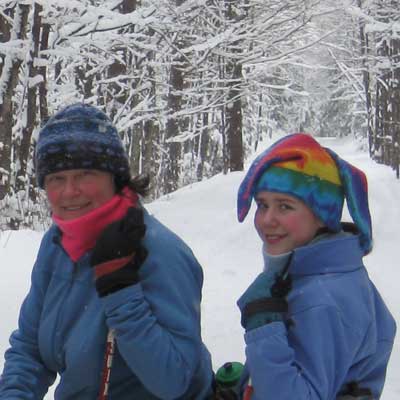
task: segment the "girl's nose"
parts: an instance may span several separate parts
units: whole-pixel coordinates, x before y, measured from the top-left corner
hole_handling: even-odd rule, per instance
[[[264,213],[263,218],[263,223],[268,226],[275,226],[277,223],[276,215],[275,211],[271,208],[270,208]]]

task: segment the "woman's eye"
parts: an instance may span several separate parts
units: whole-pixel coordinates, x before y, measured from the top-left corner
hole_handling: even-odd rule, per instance
[[[95,172],[91,170],[85,170],[81,171],[77,177],[77,178],[79,181],[84,180],[88,180],[92,179],[92,178],[95,174]]]
[[[55,175],[53,176],[46,176],[45,181],[45,187],[49,187],[54,188],[58,187],[63,184],[64,180],[63,176]]]
[[[51,176],[49,177],[48,177],[47,181],[50,182],[54,182],[61,181],[62,179],[62,177],[60,176]]]

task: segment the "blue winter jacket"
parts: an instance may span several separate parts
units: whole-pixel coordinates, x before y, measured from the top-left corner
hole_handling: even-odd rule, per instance
[[[100,299],[95,290],[92,270],[89,265],[90,253],[86,254],[74,264],[59,244],[59,231],[54,225],[44,236],[32,274],[31,288],[20,310],[18,330],[14,331],[10,339],[11,346],[5,353],[5,365],[0,385],[0,399],[42,399],[58,373],[60,380],[55,392],[55,400],[88,400],[97,398],[101,377],[108,328],[116,331],[116,348],[110,378],[109,400],[140,399],[206,399],[210,393],[212,370],[209,353],[202,341],[200,330],[200,304],[203,279],[202,270],[191,251],[179,238],[149,214],[145,212],[146,235],[143,242],[148,251],[148,257],[139,272],[140,283],[123,289]]]
[[[340,389],[349,383],[356,381],[361,388],[370,388],[374,399],[379,399],[384,385],[386,370],[394,340],[396,328],[394,320],[368,275],[362,261],[362,254],[357,236],[340,236],[298,248],[294,252],[289,269],[292,279],[292,289],[288,296],[289,311],[284,322],[274,322],[245,333],[246,351],[246,371],[250,373],[254,392],[251,400],[335,400]]]

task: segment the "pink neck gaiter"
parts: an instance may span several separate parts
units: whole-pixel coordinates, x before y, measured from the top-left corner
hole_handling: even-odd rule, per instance
[[[116,194],[107,202],[103,205],[84,215],[75,219],[66,221],[53,214],[52,219],[62,232],[61,244],[72,260],[75,262],[84,254],[89,250],[93,248],[98,237],[105,227],[111,223],[122,218],[130,207],[136,207],[138,202],[138,195],[126,187],[121,194]]]

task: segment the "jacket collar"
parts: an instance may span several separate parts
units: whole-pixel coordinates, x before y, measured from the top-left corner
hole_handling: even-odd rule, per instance
[[[294,250],[289,269],[289,273],[293,276],[301,276],[331,273],[339,273],[350,272],[363,267],[362,259],[363,252],[359,244],[359,239],[358,235],[350,235],[344,231],[319,240],[315,240],[304,247],[300,247]]]

